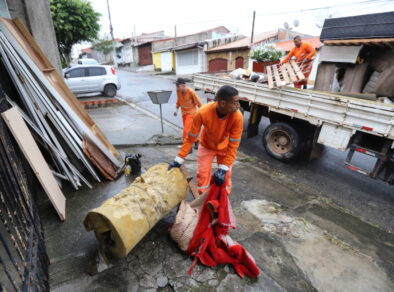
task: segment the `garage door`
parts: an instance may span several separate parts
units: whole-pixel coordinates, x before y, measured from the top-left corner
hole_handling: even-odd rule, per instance
[[[161,68],[163,72],[167,72],[172,71],[172,53],[170,52],[162,52],[161,55]]]
[[[242,57],[237,57],[235,61],[235,69],[242,68],[244,67],[244,58]]]
[[[227,71],[227,63],[228,63],[227,59],[217,58],[218,59],[214,59],[210,61],[209,62],[209,67],[208,71],[211,72]]]

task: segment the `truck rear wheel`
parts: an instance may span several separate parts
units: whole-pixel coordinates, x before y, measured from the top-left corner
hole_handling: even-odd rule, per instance
[[[266,151],[270,156],[276,159],[284,162],[288,162],[293,160],[297,158],[301,151],[301,141],[300,136],[295,128],[286,123],[278,122],[269,125],[265,130],[263,136],[263,144]]]

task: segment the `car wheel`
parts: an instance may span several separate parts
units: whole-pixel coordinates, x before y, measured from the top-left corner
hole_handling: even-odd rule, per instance
[[[265,130],[263,136],[263,144],[266,151],[270,156],[274,158],[283,162],[287,162],[291,161],[295,159],[300,156],[301,150],[301,141],[300,136],[295,128],[290,125],[286,123],[278,122],[269,125]]]
[[[116,87],[114,85],[110,84],[108,85],[106,85],[104,89],[104,95],[108,97],[114,97],[116,95],[117,91]]]

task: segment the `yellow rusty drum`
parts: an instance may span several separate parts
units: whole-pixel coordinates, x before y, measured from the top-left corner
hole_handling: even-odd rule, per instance
[[[148,232],[151,228],[173,208],[186,197],[188,190],[188,183],[181,171],[177,168],[167,171],[168,164],[162,163],[154,166],[141,176],[136,179],[130,186],[124,189],[117,195],[107,200],[99,207],[90,211],[86,216],[84,222],[85,228],[89,231],[94,230],[96,237],[99,241],[100,245],[100,250],[106,254],[120,258],[125,257]]]

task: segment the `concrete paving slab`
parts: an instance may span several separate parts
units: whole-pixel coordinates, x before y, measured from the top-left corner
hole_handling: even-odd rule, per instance
[[[60,223],[45,201],[41,206],[44,210],[43,219],[49,256],[51,260],[50,281],[52,291],[324,291],[392,291],[394,287],[392,272],[393,235],[380,230],[328,202],[316,200],[317,195],[301,193],[303,186],[287,185],[287,178],[278,176],[268,170],[257,171],[254,160],[240,152],[233,174],[233,190],[230,198],[237,220],[238,227],[230,235],[242,244],[254,256],[263,274],[257,279],[240,279],[229,266],[221,266],[210,268],[198,264],[192,276],[187,273],[192,260],[180,251],[169,237],[168,228],[174,219],[175,209],[159,222],[125,259],[121,260],[117,265],[94,276],[90,276],[86,273],[93,259],[98,244],[93,233],[85,232],[82,222],[87,211],[99,205],[107,198],[114,195],[130,183],[135,178],[123,176],[116,181],[94,184],[93,190],[66,190],[68,219]],[[142,154],[143,170],[162,161],[170,162],[179,150],[176,146],[151,146],[119,149],[126,152]],[[195,170],[195,152],[185,162],[191,173]]]
[[[167,139],[167,143],[174,142],[180,142],[181,130],[164,125],[164,136],[161,132],[161,125],[160,120],[156,117],[149,116],[142,112],[128,105],[113,105],[115,106],[92,109],[88,110],[88,113],[97,124],[111,143],[116,146],[133,145],[156,144],[158,139],[157,136],[161,136]]]

